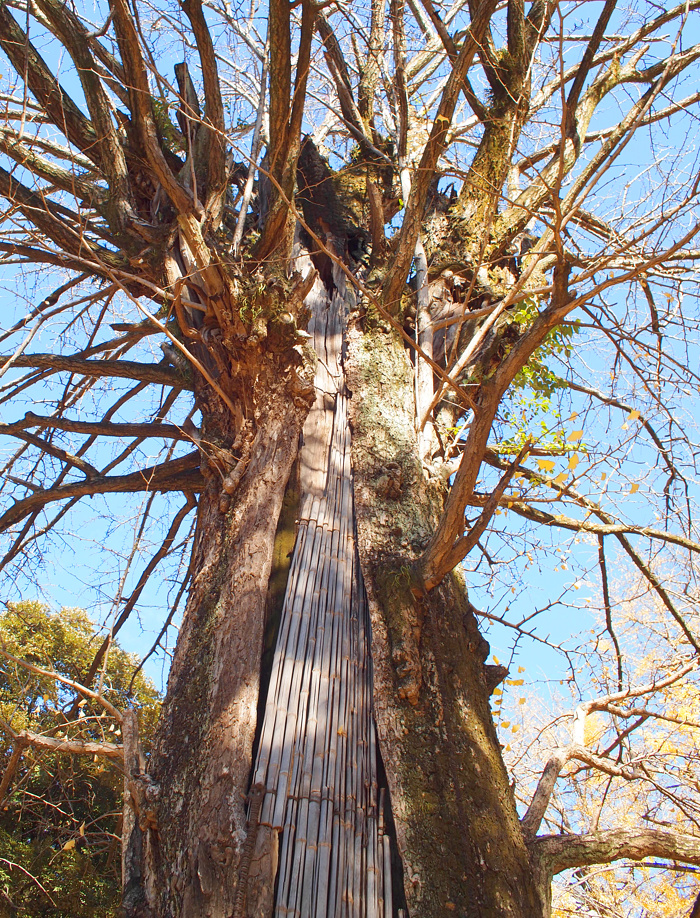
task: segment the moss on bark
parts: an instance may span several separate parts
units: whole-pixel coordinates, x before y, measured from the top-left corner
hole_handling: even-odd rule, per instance
[[[362,331],[357,324],[349,334],[348,379],[353,396],[351,403],[358,542],[372,618],[372,640],[377,728],[392,795],[399,848],[404,861],[406,893],[410,912],[423,918],[453,914],[465,917],[540,915],[539,900],[531,880],[529,862],[490,710],[489,690],[483,667],[489,647],[481,636],[461,578],[454,573],[429,594],[423,594],[413,578],[411,566],[433,530],[442,500],[441,484],[426,477],[419,461],[414,416],[412,366],[397,335],[378,328]],[[387,471],[401,475],[401,488],[388,495],[383,479]]]

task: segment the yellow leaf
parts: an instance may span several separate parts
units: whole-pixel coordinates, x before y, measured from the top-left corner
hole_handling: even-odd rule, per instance
[[[565,471],[559,474],[553,481],[553,484],[557,486],[562,486],[569,474]]]
[[[525,668],[526,667],[520,666],[518,668],[518,673],[522,673],[526,671]]]
[[[509,744],[505,746],[505,751],[511,751],[511,747]]]
[[[518,731],[519,727],[517,724],[513,724],[512,728],[511,728],[513,733],[515,733]]]
[[[584,726],[584,745],[588,746],[596,742],[601,738],[605,731],[605,723],[603,718],[600,714],[594,713],[586,718]]]
[[[632,421],[637,420],[640,416],[640,412],[637,410],[632,410],[629,414],[627,418],[628,421]]]
[[[85,832],[85,822],[83,822],[79,829],[79,835],[84,838]]]
[[[493,695],[498,696],[502,695],[502,689],[498,688],[497,688],[493,691]]]
[[[507,680],[507,684],[515,686],[521,686],[525,683],[523,679],[519,679],[517,680]]]
[[[579,430],[571,432],[567,438],[567,442],[572,442],[577,441],[581,439],[583,434],[583,430]]]
[[[538,459],[538,464],[539,468],[545,471],[552,471],[555,466],[555,462],[552,460],[542,459]]]
[[[498,665],[500,664],[500,662],[498,658],[494,655],[493,659],[495,664]]]
[[[66,851],[70,851],[74,849],[76,844],[76,840],[74,839],[69,839],[64,845],[62,850]]]
[[[570,470],[575,470],[579,462],[579,458],[578,454],[574,453],[569,457],[568,466]]]
[[[506,721],[501,723],[501,727],[504,728],[504,729],[509,727],[510,726],[510,722],[508,721]]]
[[[578,416],[578,412],[574,411],[570,416],[568,420],[571,421],[575,420]]]
[[[636,493],[639,489],[639,484],[635,483],[633,483],[630,489],[630,493],[632,494]]]
[[[526,698],[522,697],[524,698],[520,698],[518,703],[521,705],[525,704],[526,702]]]

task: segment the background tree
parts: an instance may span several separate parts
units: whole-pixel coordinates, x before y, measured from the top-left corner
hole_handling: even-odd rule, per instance
[[[111,740],[116,751],[122,727],[101,705],[83,697],[76,717],[71,714],[76,696],[71,687],[92,661],[94,625],[82,609],[64,609],[56,615],[35,601],[10,604],[0,618],[0,639],[3,653],[0,696],[3,751],[2,812],[0,818],[0,864],[4,915],[65,916],[117,915],[121,897],[121,821],[123,778],[119,755],[108,758],[85,749],[83,755],[70,755],[73,750],[91,742],[96,750]],[[102,695],[121,708],[129,704],[138,707],[146,747],[158,716],[159,695],[143,675],[132,676],[138,661],[114,644],[100,679]],[[68,681],[61,684],[50,673]],[[19,653],[24,665],[16,662]]]
[[[527,808],[539,783],[538,795],[553,792],[545,820],[550,833],[564,832],[608,839],[613,844],[634,836],[631,827],[637,825],[637,842],[643,852],[645,833],[659,826],[682,835],[698,832],[697,748],[700,726],[696,716],[697,668],[693,661],[680,666],[677,657],[678,630],[662,613],[657,599],[639,579],[615,583],[611,587],[615,627],[609,632],[604,621],[597,620],[598,641],[576,660],[578,664],[557,698],[557,716],[550,721],[551,711],[543,712],[541,699],[523,697],[523,679],[507,679],[497,705],[501,730],[510,733],[505,755],[522,805]],[[687,914],[698,893],[697,868],[660,855],[641,863],[630,847],[626,858],[614,864],[592,860],[561,876],[554,885],[553,915],[562,916],[583,910],[595,915]],[[548,757],[550,780],[542,779],[541,762]],[[560,775],[555,786],[550,779],[554,772]]]
[[[4,398],[17,406],[1,432],[16,441],[4,466],[9,503],[0,524],[12,536],[3,562],[8,573],[40,575],[40,545],[79,522],[84,496],[143,494],[143,505],[115,503],[137,519],[134,540],[115,579],[112,636],[145,598],[148,580],[160,566],[179,572],[173,607],[189,592],[147,781],[135,755],[125,768],[156,800],[133,824],[127,913],[231,916],[299,906],[304,914],[407,907],[419,914],[547,914],[551,874],[631,851],[605,847],[602,836],[538,838],[545,787],[520,823],[488,702],[502,671],[483,665],[489,653],[455,567],[467,557],[468,581],[519,579],[527,555],[517,541],[538,527],[595,537],[604,584],[607,542],[615,540],[679,628],[678,666],[693,666],[696,654],[692,434],[679,416],[679,397],[696,391],[694,280],[697,170],[693,145],[677,143],[694,129],[695,3],[670,8],[484,0],[442,8],[429,0],[320,7],[308,0],[245,9],[187,0],[180,5],[111,3],[101,22],[52,0],[0,5],[0,44],[13,72],[7,91],[0,192],[7,202],[1,246],[7,266],[49,265],[66,273],[62,283],[7,329]],[[650,470],[642,505],[599,498],[604,463],[622,480],[633,441]],[[653,829],[637,853],[699,862],[698,837]],[[282,616],[272,669],[262,664],[266,616],[272,633]],[[657,551],[669,552],[681,590],[661,578]],[[635,432],[616,439],[598,419],[608,412]],[[109,646],[105,641],[80,681],[94,680]],[[371,620],[373,708],[370,716],[367,614]],[[525,633],[527,626],[496,607],[486,612]],[[289,576],[281,546],[292,542],[299,524]],[[21,413],[27,398],[47,404],[42,413]],[[306,827],[329,827],[306,847]],[[374,722],[383,766],[376,767]]]

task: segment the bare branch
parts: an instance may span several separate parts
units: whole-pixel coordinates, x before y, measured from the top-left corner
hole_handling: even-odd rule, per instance
[[[476,18],[472,21],[443,93],[410,193],[396,248],[398,255],[383,285],[383,300],[390,311],[394,310],[400,298],[400,294],[408,274],[420,231],[429,189],[439,159],[446,147],[457,101],[466,75],[480,44],[483,40],[491,18],[497,4],[496,0],[486,0],[479,8]]]
[[[177,371],[165,364],[150,364],[121,360],[91,360],[63,355],[45,354],[23,354],[14,359],[13,364],[17,367],[33,367],[54,372],[69,372],[93,378],[102,378],[106,377],[139,380],[143,382],[183,389],[189,389],[193,386]],[[0,361],[6,361],[9,357],[0,355]]]
[[[647,857],[665,858],[683,863],[700,865],[700,838],[676,832],[648,829],[637,830],[629,829],[615,829],[586,835],[571,835],[545,836],[534,840],[530,846],[533,856],[538,859],[550,877],[564,870],[602,863],[612,863],[620,859],[642,860]]]
[[[451,546],[435,540],[426,550],[415,568],[424,588],[431,591],[448,572],[464,559],[476,544],[490,522],[513,475],[517,470],[521,461],[527,456],[532,442],[528,439],[507,469],[496,487],[486,500],[481,514],[466,534],[461,537]]]
[[[74,497],[108,493],[131,493],[145,491],[169,491],[180,490],[196,492],[202,489],[203,481],[199,469],[199,453],[192,453],[187,456],[129,474],[118,476],[103,476],[67,484],[36,492],[18,501],[0,517],[0,532],[15,525],[31,512],[50,503]]]
[[[95,129],[58,82],[41,56],[12,16],[7,5],[0,7],[0,44],[19,76],[23,78],[26,74],[28,88],[34,95],[42,110],[46,112],[56,127],[87,156],[94,162],[98,161]]]
[[[121,712],[101,694],[90,689],[85,686],[54,671],[45,669],[15,656],[0,646],[0,656],[31,672],[48,678],[66,685],[77,693],[96,702],[106,710],[109,714],[120,722],[122,718]]]
[[[158,423],[114,423],[97,421],[93,422],[72,420],[62,417],[42,417],[28,411],[22,420],[7,424],[0,424],[0,435],[5,434],[10,435],[22,430],[34,427],[86,434],[94,434],[121,438],[132,437],[144,438],[149,437],[156,437],[165,439],[188,440],[192,439],[182,429],[174,425]]]
[[[137,603],[151,575],[159,563],[171,550],[173,543],[183,521],[196,505],[192,495],[188,495],[187,501],[174,517],[167,534],[163,542],[145,567],[136,585],[119,616],[111,628],[109,634],[97,652],[85,677],[85,682],[90,684],[94,678],[113,640],[126,622]]]
[[[75,755],[101,756],[118,761],[123,761],[123,745],[88,741],[54,738],[23,729],[15,733],[5,719],[0,717],[0,729],[4,730],[14,740],[36,748],[56,753]]]

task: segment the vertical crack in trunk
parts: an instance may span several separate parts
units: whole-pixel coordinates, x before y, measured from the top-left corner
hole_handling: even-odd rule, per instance
[[[292,914],[303,916],[375,916],[391,914],[391,879],[383,866],[388,863],[389,839],[383,832],[384,819],[378,804],[377,751],[371,701],[372,683],[368,608],[356,549],[349,427],[342,352],[345,315],[354,295],[336,266],[332,296],[318,279],[306,303],[313,309],[310,327],[318,360],[315,403],[306,422],[301,453],[301,508],[252,786],[266,789],[248,885],[247,915]]]

